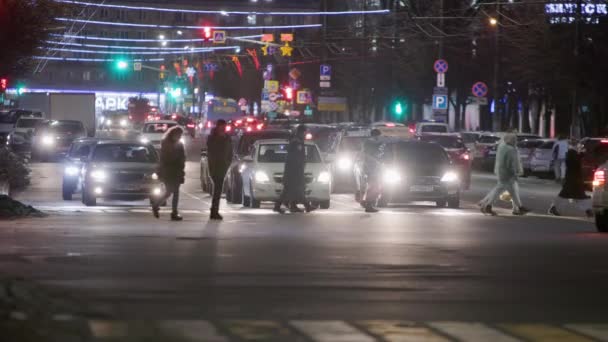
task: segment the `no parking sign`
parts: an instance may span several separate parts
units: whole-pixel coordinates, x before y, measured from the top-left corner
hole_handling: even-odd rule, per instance
[[[472,87],[472,94],[477,97],[484,97],[487,95],[488,91],[488,86],[483,82],[476,82]]]

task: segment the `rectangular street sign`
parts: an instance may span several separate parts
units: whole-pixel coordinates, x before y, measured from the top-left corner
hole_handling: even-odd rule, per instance
[[[135,62],[134,65],[134,71],[141,71],[142,69],[142,63],[140,62]]]
[[[448,93],[448,89],[445,87],[434,87],[433,90],[433,94],[442,95],[447,95]]]
[[[222,31],[218,30],[213,32],[213,43],[216,44],[224,44],[226,41],[226,31]]]
[[[331,76],[327,76],[321,75],[320,78],[321,81],[329,81],[331,80]]]
[[[448,96],[446,95],[438,94],[434,94],[433,97],[433,102],[432,106],[434,113],[435,111],[442,112],[447,112],[448,106]]]
[[[273,92],[275,93],[279,91],[279,82],[275,80],[266,80],[264,83],[264,87],[267,91],[272,93]]]
[[[437,87],[445,87],[445,73],[437,73]]]
[[[330,88],[331,86],[331,82],[327,81],[321,81],[320,83],[320,87],[323,88]]]
[[[322,64],[320,67],[320,75],[323,76],[331,76],[331,67],[330,65]]]

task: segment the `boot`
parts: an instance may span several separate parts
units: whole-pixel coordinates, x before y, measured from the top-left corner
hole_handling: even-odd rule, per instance
[[[514,210],[513,212],[513,215],[519,216],[523,216],[530,212],[530,210],[522,206],[523,207],[518,208],[518,210]]]
[[[379,210],[373,207],[373,205],[371,203],[367,202],[365,206],[365,212],[368,213],[377,213]]]
[[[158,205],[154,204],[153,204],[152,208],[153,216],[158,219],[160,217],[159,213],[159,209],[160,209]]]
[[[213,220],[223,220],[223,217],[220,215],[218,210],[217,209],[213,209],[211,210],[210,219]]]
[[[303,211],[294,203],[290,205],[289,209],[291,213],[302,213]]]
[[[171,215],[171,221],[182,221],[183,219],[183,217],[177,212],[173,212]]]
[[[273,210],[273,211],[278,213],[281,214],[285,214],[285,210],[282,208],[281,207],[281,203],[275,203]]]
[[[560,216],[560,214],[555,206],[556,205],[553,205],[549,208],[548,213],[549,215]]]
[[[485,215],[486,214],[488,214],[492,216],[497,216],[497,213],[493,211],[492,207],[491,205],[487,205],[485,206],[481,205],[480,207],[480,211]]]
[[[317,208],[310,203],[311,202],[306,202],[305,205],[305,212],[308,213],[309,213],[315,210]]]

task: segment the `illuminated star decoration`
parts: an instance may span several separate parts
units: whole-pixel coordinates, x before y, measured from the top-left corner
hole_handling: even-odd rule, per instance
[[[269,45],[267,44],[261,48],[262,52],[264,56],[267,56],[268,54]]]
[[[284,56],[292,56],[292,54],[293,48],[288,44],[290,43],[286,41],[284,46],[280,47],[280,49],[283,57]]]

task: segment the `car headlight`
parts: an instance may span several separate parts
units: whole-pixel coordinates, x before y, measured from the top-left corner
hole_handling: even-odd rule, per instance
[[[345,157],[340,157],[337,161],[337,166],[339,170],[346,171],[352,169],[353,163],[351,158],[349,157],[343,156]]]
[[[127,120],[124,119],[120,121],[120,126],[122,127],[126,127],[128,123]]]
[[[113,122],[111,121],[113,120],[109,120],[109,119],[105,121],[105,123],[107,126],[111,126]]]
[[[105,171],[101,170],[93,170],[90,175],[93,180],[100,181],[104,181],[107,177],[107,175]]]
[[[159,178],[158,174],[156,173],[152,173],[150,177],[152,180],[158,180]]]
[[[330,173],[326,171],[322,171],[319,175],[317,179],[318,182],[321,183],[325,183],[325,184],[329,183],[331,179],[331,175]]]
[[[55,139],[54,136],[48,135],[44,136],[43,136],[41,140],[42,144],[47,145],[53,145],[55,143]]]
[[[180,143],[184,144],[185,146],[185,140],[182,136],[182,138],[180,138]]]
[[[148,138],[144,137],[141,137],[140,140],[140,142],[144,144],[148,144],[150,142]]]
[[[68,176],[73,176],[71,177],[78,175],[79,171],[79,170],[77,167],[73,166],[67,166],[64,170],[65,174]]]
[[[270,180],[269,176],[263,171],[256,171],[255,174],[255,181],[258,183],[268,183]]]
[[[395,169],[389,168],[390,169],[385,169],[383,172],[383,182],[391,184],[395,184],[400,182],[402,178],[400,173]]]
[[[442,182],[454,182],[458,181],[459,178],[456,172],[449,171],[445,173],[441,179]]]

